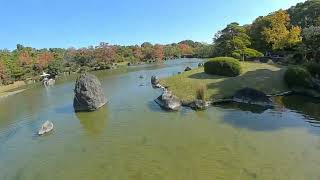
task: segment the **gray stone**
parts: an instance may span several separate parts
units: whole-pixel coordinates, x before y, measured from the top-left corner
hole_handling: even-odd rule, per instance
[[[97,77],[93,75],[88,73],[83,73],[85,74],[81,74],[79,78],[77,79],[74,90],[75,94],[73,105],[76,112],[81,111],[94,111],[98,109],[107,103],[101,84]]]
[[[160,82],[158,77],[156,76],[152,76],[151,79],[151,83],[153,87],[157,87],[158,86]]]
[[[198,67],[203,67],[204,65],[204,63],[198,63]]]
[[[233,97],[233,101],[241,103],[245,103],[249,104],[265,106],[273,106],[273,103],[269,97],[264,93],[255,89],[249,88],[244,88],[242,89],[237,91]]]
[[[181,102],[178,97],[177,97],[174,95],[169,91],[165,90],[163,94],[156,99],[155,102],[159,104],[159,106],[166,110],[172,111],[176,111],[180,110],[181,106]]]
[[[187,66],[184,71],[188,71],[193,70],[188,66]]]
[[[191,106],[189,107],[195,110],[203,110],[207,109],[207,108],[209,105],[210,104],[203,100],[197,100],[193,101],[189,106]]]

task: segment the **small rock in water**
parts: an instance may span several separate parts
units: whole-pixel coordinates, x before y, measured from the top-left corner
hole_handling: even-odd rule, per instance
[[[161,107],[164,109],[171,111],[176,111],[180,110],[181,106],[181,101],[174,95],[169,91],[165,90],[163,94],[156,99],[155,100],[156,103]]]
[[[188,66],[187,66],[184,71],[188,71],[193,70]]]
[[[39,131],[38,130],[38,135],[43,135],[53,130],[54,127],[52,122],[48,121],[46,121],[41,127]]]
[[[160,82],[158,77],[156,76],[152,76],[151,79],[151,83],[154,88],[158,88]]]
[[[74,101],[73,105],[76,112],[81,111],[94,111],[98,109],[107,103],[101,84],[97,77],[93,75],[88,73],[85,73],[80,75],[76,82],[74,91],[75,93]]]
[[[199,62],[198,67],[203,67],[204,65],[204,63],[200,63]]]
[[[210,104],[203,100],[196,100],[194,101],[189,105],[192,109],[197,110],[203,110],[207,109],[207,108],[209,105]]]

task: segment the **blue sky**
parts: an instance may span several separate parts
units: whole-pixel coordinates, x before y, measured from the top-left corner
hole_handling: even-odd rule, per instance
[[[198,41],[211,43],[214,33],[223,28],[230,22],[238,22],[241,24],[251,23],[257,16],[264,15],[281,8],[285,9],[303,0],[192,0],[92,0],[7,0],[0,0],[0,16],[2,20],[2,25],[0,31],[0,48],[14,49],[17,43],[38,48],[61,47],[65,48],[70,47],[83,47],[91,45],[95,45],[101,42],[108,42],[112,44],[130,45],[139,44],[146,41],[163,44],[177,42],[186,39],[190,39]]]

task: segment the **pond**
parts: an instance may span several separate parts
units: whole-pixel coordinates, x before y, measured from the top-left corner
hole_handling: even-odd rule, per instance
[[[90,113],[74,113],[72,105],[73,99],[73,90],[76,77],[69,77],[60,79],[55,86],[48,88],[38,86],[0,101],[0,180],[70,179],[151,180],[181,180],[244,179],[306,179],[311,180],[320,178],[320,129],[319,124],[313,122],[320,119],[320,103],[316,100],[300,96],[284,97],[275,99],[278,105],[276,109],[260,109],[236,104],[212,107],[205,111],[196,112],[184,107],[180,112],[164,112],[154,101],[162,92],[151,88],[150,78],[153,74],[162,77],[167,77],[184,70],[186,66],[196,67],[200,60],[196,59],[169,60],[162,64],[143,65],[98,72],[94,73],[101,81],[109,103],[98,111]],[[38,129],[47,119],[54,123],[56,129],[51,134],[40,137],[35,135]]]

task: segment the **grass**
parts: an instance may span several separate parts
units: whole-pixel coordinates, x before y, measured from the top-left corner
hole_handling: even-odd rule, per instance
[[[223,98],[232,96],[236,91],[242,88],[246,87],[250,87],[264,92],[267,94],[272,94],[282,92],[288,90],[283,80],[284,74],[286,68],[281,66],[268,64],[247,62],[241,62],[241,64],[243,71],[241,75],[236,77],[226,77],[213,75],[209,75],[205,73],[203,68],[199,68],[189,71],[161,80],[161,83],[166,86],[176,95],[184,101],[191,101],[196,99],[196,92],[200,85],[205,85],[207,89],[205,92],[205,100]]]

